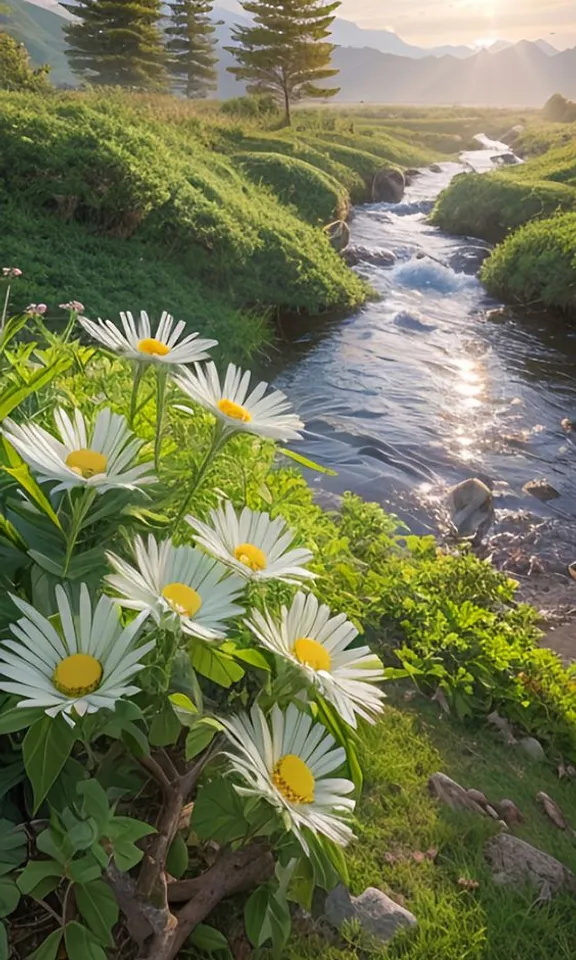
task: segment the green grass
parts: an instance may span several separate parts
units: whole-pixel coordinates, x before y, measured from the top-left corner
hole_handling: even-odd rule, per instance
[[[295,207],[302,219],[316,225],[324,225],[336,219],[346,219],[349,209],[349,199],[346,189],[331,175],[302,160],[274,153],[238,153],[235,158],[248,177],[255,183],[268,186],[282,203]]]
[[[561,309],[571,313],[576,312],[576,213],[569,213],[547,220],[530,223],[512,235],[496,249],[483,265],[481,277],[490,292],[506,301]]]
[[[544,178],[536,179],[542,170],[527,169],[525,173],[521,174],[521,179],[505,173],[483,174],[464,174],[456,178],[453,182],[440,196],[432,214],[431,221],[437,226],[452,233],[483,238],[491,242],[501,241],[512,231],[532,220],[548,218],[556,212],[564,212],[576,209],[576,189],[567,184],[550,182]]]
[[[397,694],[396,705],[389,705],[380,723],[362,735],[361,761],[365,772],[365,791],[359,810],[358,839],[348,858],[353,893],[374,885],[405,904],[418,918],[417,931],[397,937],[388,949],[374,947],[363,941],[331,946],[310,929],[289,945],[284,960],[359,960],[368,956],[376,960],[522,960],[572,960],[576,938],[576,915],[570,895],[560,895],[549,904],[534,906],[535,890],[503,888],[493,882],[483,856],[483,844],[497,829],[488,821],[465,812],[454,814],[431,798],[426,787],[429,775],[441,770],[465,786],[482,790],[492,800],[511,799],[518,805],[527,822],[513,832],[556,857],[576,872],[576,847],[571,837],[552,825],[534,799],[541,789],[550,794],[569,815],[574,809],[574,785],[559,782],[552,769],[534,764],[514,749],[501,744],[488,732],[466,735],[438,710],[420,700],[407,706]],[[459,883],[460,878],[479,882],[478,890],[465,890]],[[433,849],[438,851],[435,860],[416,856]]]

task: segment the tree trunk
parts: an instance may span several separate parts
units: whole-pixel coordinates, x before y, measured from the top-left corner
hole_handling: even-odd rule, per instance
[[[291,127],[291,106],[290,95],[286,86],[283,90],[284,96],[285,116],[285,120],[284,122],[286,127]]]

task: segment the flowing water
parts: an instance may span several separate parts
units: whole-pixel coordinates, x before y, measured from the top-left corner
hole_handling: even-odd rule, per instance
[[[524,313],[489,314],[500,305],[491,300],[475,275],[489,248],[483,241],[446,235],[426,221],[435,199],[457,173],[471,169],[480,172],[496,169],[493,157],[510,151],[508,147],[479,136],[479,149],[462,155],[461,163],[441,163],[441,172],[422,171],[399,204],[374,204],[356,208],[351,224],[352,246],[374,253],[383,249],[395,253],[396,263],[388,267],[360,261],[358,268],[382,297],[343,321],[324,322],[304,331],[285,344],[275,367],[275,384],[287,392],[308,425],[298,452],[337,471],[335,478],[306,472],[311,483],[328,492],[354,491],[399,515],[416,532],[436,531],[447,487],[469,477],[480,477],[492,487],[496,496],[497,518],[493,543],[511,554],[520,542],[529,544],[525,555],[550,555],[547,562],[565,570],[566,559],[576,559],[576,493],[573,481],[576,452],[576,435],[561,425],[564,418],[576,418],[576,332],[561,319]],[[560,496],[544,504],[523,491],[523,485],[534,479],[546,479]]]

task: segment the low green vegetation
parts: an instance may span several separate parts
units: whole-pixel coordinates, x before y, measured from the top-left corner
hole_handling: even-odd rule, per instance
[[[463,174],[456,178],[451,185],[440,197],[430,218],[434,224],[447,231],[461,235],[477,237],[496,243],[502,240],[511,232],[532,220],[548,218],[557,212],[568,212],[576,209],[576,191],[568,184],[551,182],[531,177],[532,170],[527,170],[523,177],[517,179],[505,173],[483,174]],[[540,171],[534,171],[537,177]]]
[[[551,219],[530,223],[523,227],[498,246],[483,266],[481,276],[489,291],[507,302],[516,303],[529,303],[534,306],[558,308],[569,313],[576,312],[576,213],[555,216]]]
[[[346,219],[349,211],[349,197],[344,187],[332,176],[302,160],[281,154],[252,152],[238,154],[235,158],[247,175],[254,183],[268,186],[282,203],[296,208],[300,217],[304,220],[316,225],[324,225],[335,219]]]
[[[397,690],[379,723],[364,735],[360,756],[365,772],[364,796],[359,809],[359,840],[350,851],[349,866],[352,890],[357,895],[370,885],[381,889],[414,912],[419,924],[415,932],[398,936],[388,948],[376,946],[351,929],[342,940],[334,936],[332,945],[327,944],[320,924],[304,923],[295,942],[286,950],[286,960],[361,960],[368,956],[376,960],[506,960],[572,960],[576,927],[572,896],[566,892],[547,904],[534,904],[539,892],[529,887],[517,889],[495,885],[483,855],[484,842],[497,830],[487,821],[470,813],[456,813],[440,807],[428,794],[427,779],[440,770],[464,786],[478,789],[494,802],[511,798],[526,819],[523,825],[514,827],[513,833],[552,855],[576,871],[576,851],[572,840],[549,821],[535,799],[537,793],[544,790],[568,813],[573,809],[574,783],[560,782],[552,771],[525,758],[516,748],[505,747],[489,733],[462,734],[440,710],[417,700],[407,703]]]

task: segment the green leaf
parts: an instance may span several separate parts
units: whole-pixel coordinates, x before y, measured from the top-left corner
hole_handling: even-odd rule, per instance
[[[220,931],[210,926],[203,924],[198,924],[186,943],[206,953],[225,952],[227,958],[232,956],[227,939]]]
[[[6,766],[1,768],[0,783],[0,800],[15,786],[25,779],[26,776],[23,764],[21,760],[18,760]]]
[[[70,367],[72,363],[72,357],[61,357],[57,361],[34,372],[25,385],[16,384],[3,391],[0,403],[0,422],[4,419],[20,404],[27,398],[40,390]]]
[[[194,806],[191,821],[191,826],[201,841],[214,840],[219,843],[223,844],[242,837],[247,831],[248,826],[244,813],[243,802],[228,779],[220,777],[200,787]]]
[[[118,920],[119,914],[119,908],[115,897],[110,887],[103,880],[96,880],[87,884],[78,884],[75,889],[76,904],[83,918],[94,935],[106,946],[114,947],[114,940],[111,932]]]
[[[16,910],[20,900],[20,892],[15,881],[9,877],[2,877],[0,880],[0,919],[8,916]]]
[[[323,466],[293,451],[286,448],[278,448],[279,453],[297,462],[298,464],[318,473],[330,476],[338,476],[338,473],[334,469]]]
[[[88,884],[101,878],[102,870],[101,864],[91,852],[80,858],[72,860],[68,865],[67,871],[69,878],[78,884]]]
[[[34,813],[38,810],[69,756],[76,740],[76,733],[60,715],[54,719],[45,716],[30,727],[23,741],[23,757],[27,773],[32,785],[34,800]]]
[[[68,960],[107,960],[106,955],[104,951],[95,940],[93,936],[87,929],[75,920],[66,926],[64,933]]]
[[[159,747],[165,747],[174,744],[177,740],[182,729],[182,725],[169,701],[166,701],[163,705],[161,711],[155,715],[152,721],[149,733],[149,741],[152,746]]]
[[[28,549],[28,546],[19,533],[15,526],[2,514],[0,514],[0,538],[4,539],[21,552],[26,553]]]
[[[222,687],[228,688],[243,677],[245,672],[231,657],[203,643],[196,643],[193,647],[191,657],[193,667],[201,675]]]
[[[10,952],[10,948],[8,942],[7,932],[5,927],[3,923],[0,923],[0,960],[9,960]]]
[[[8,318],[5,323],[0,336],[0,355],[4,352],[9,342],[29,321],[29,317],[26,313],[14,315]]]
[[[43,861],[29,861],[17,880],[17,884],[22,894],[34,897],[34,893],[39,884],[48,878],[61,878],[64,874],[64,869],[62,864],[58,863],[54,860],[47,860]]]
[[[36,708],[24,708],[14,707],[9,709],[4,713],[0,715],[0,734],[7,734],[20,731],[25,729],[44,716],[44,710]]]
[[[155,833],[155,828],[146,823],[127,817],[115,817],[110,822],[107,835],[112,845],[114,861],[119,870],[127,872],[139,863],[143,856],[143,851],[136,846],[136,842],[146,836]]]
[[[181,833],[177,833],[170,846],[166,860],[166,869],[169,874],[177,880],[182,878],[188,869],[189,861],[189,853],[187,845]]]
[[[272,888],[268,885],[259,888],[251,895],[246,904],[244,913],[246,932],[249,939],[256,948],[261,947],[271,939],[274,954],[280,957],[289,939],[291,928],[291,919],[288,904],[284,898],[279,899]]]
[[[60,946],[64,930],[60,928],[50,934],[42,944],[29,958],[29,960],[57,960]]]
[[[237,660],[240,660],[254,667],[270,673],[271,667],[263,653],[255,649],[245,648],[239,648],[231,641],[223,644],[220,649],[224,652],[230,655]]]
[[[222,731],[224,728],[221,722],[212,717],[204,717],[195,721],[191,726],[186,740],[185,751],[186,760],[192,760],[199,754],[208,747],[218,732]]]
[[[101,834],[107,825],[112,815],[112,811],[108,801],[106,792],[99,782],[95,779],[90,779],[77,784],[77,792],[82,798],[82,805],[84,813],[95,821]]]
[[[49,518],[54,525],[60,530],[62,530],[60,522],[49,501],[33,477],[27,465],[22,461],[17,467],[3,467],[4,471],[14,478],[18,484],[28,495],[33,502],[44,515]]]
[[[190,697],[183,693],[176,693],[170,694],[169,700],[182,725],[189,726],[193,720],[194,716],[198,714],[198,709]]]
[[[28,851],[28,844],[26,832],[23,826],[16,826],[13,822],[6,820],[0,820],[0,876],[10,873],[27,859]]]

